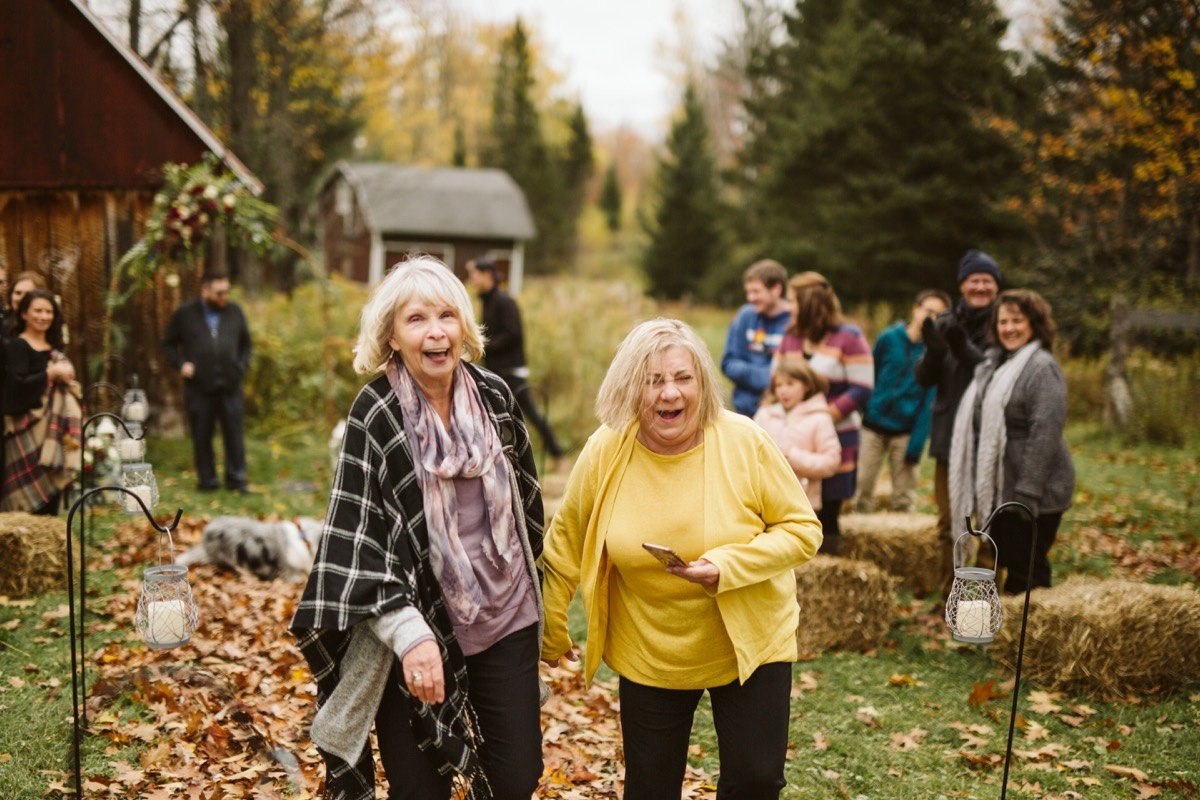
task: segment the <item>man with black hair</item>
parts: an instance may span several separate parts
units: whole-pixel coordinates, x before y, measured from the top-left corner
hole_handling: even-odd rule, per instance
[[[1001,273],[995,260],[981,250],[971,249],[961,259],[957,268],[957,281],[961,296],[951,310],[934,318],[926,318],[921,326],[925,352],[914,368],[917,381],[923,386],[936,388],[932,419],[929,450],[935,461],[935,497],[938,508],[938,531],[942,549],[943,599],[948,595],[953,576],[953,530],[963,521],[950,519],[949,464],[953,424],[960,400],[973,378],[975,367],[983,359],[987,344],[987,331],[994,304],[1001,288]]]
[[[548,423],[539,412],[528,380],[530,372],[526,362],[521,312],[514,299],[499,286],[496,265],[487,259],[467,262],[468,280],[480,296],[482,307],[482,320],[487,341],[483,365],[501,377],[512,391],[521,409],[525,421],[537,429],[551,458],[556,461],[562,458],[563,451]]]
[[[194,462],[200,491],[213,491],[219,487],[212,441],[216,425],[220,424],[224,449],[224,484],[227,489],[245,494],[248,490],[243,432],[244,403],[242,383],[251,357],[251,338],[243,310],[229,299],[230,281],[225,276],[206,275],[202,280],[200,297],[177,308],[169,323],[162,344],[167,360],[183,377],[185,405],[193,442]]]

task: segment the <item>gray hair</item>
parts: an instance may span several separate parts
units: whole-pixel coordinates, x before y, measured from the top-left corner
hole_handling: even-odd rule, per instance
[[[676,319],[659,318],[636,325],[620,344],[600,387],[595,404],[595,412],[601,423],[619,430],[638,416],[642,405],[643,390],[648,379],[650,357],[675,346],[681,347],[691,353],[700,387],[699,423],[702,428],[715,421],[723,408],[717,369],[707,346],[690,326]]]
[[[464,285],[443,262],[430,256],[420,255],[395,265],[372,293],[362,310],[359,335],[354,351],[354,368],[357,374],[369,374],[383,369],[392,352],[389,340],[393,334],[396,313],[411,301],[445,304],[455,309],[463,330],[463,360],[472,361],[483,356],[485,339],[475,316],[472,303]]]

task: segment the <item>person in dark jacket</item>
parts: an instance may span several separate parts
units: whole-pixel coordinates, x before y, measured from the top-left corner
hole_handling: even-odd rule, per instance
[[[547,420],[539,413],[529,381],[530,372],[526,361],[521,313],[514,299],[499,286],[495,263],[485,260],[467,262],[468,279],[478,292],[482,305],[482,320],[487,339],[484,366],[501,377],[513,392],[527,422],[537,429],[551,458],[557,460],[563,457],[563,452]]]
[[[993,306],[1000,289],[1001,273],[995,260],[982,251],[971,249],[963,256],[957,267],[957,281],[962,295],[950,312],[923,322],[922,337],[927,350],[915,366],[916,379],[921,385],[936,388],[930,435],[930,454],[935,460],[935,497],[938,508],[938,532],[942,547],[943,598],[948,596],[953,577],[952,526],[961,524],[961,520],[951,520],[948,467],[954,418],[961,398],[973,378],[975,366],[983,360]]]
[[[251,356],[251,337],[244,313],[237,304],[229,300],[230,282],[226,276],[206,275],[202,281],[200,297],[181,306],[172,316],[162,343],[168,363],[178,370],[184,381],[185,404],[192,436],[198,487],[202,492],[219,489],[212,441],[216,424],[220,424],[224,449],[224,484],[227,489],[243,493],[248,491],[243,429],[244,408],[243,381]]]

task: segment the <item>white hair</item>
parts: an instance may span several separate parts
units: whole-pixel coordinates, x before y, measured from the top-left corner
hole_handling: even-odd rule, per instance
[[[430,256],[420,255],[396,264],[372,293],[362,310],[359,335],[354,351],[354,369],[359,374],[369,374],[383,369],[392,353],[389,341],[393,335],[395,314],[412,300],[434,304],[445,304],[455,309],[463,330],[463,360],[472,361],[481,357],[484,350],[484,337],[476,320],[471,300],[463,283],[443,262]]]

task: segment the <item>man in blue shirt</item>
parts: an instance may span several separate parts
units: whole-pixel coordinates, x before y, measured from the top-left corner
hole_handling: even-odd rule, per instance
[[[733,404],[737,412],[752,417],[757,410],[761,396],[769,386],[772,359],[791,320],[791,311],[785,296],[787,273],[782,265],[770,258],[754,262],[744,273],[743,280],[747,303],[739,310],[730,327],[721,364],[722,373],[734,383]]]

